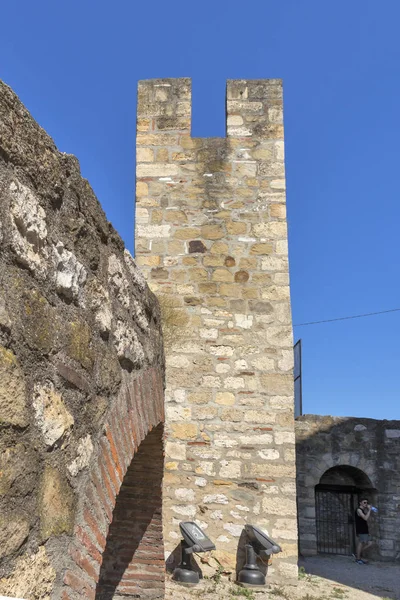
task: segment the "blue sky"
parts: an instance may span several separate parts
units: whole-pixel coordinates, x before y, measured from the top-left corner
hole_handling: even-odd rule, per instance
[[[284,80],[288,202],[292,306],[294,324],[400,307],[399,183],[400,91],[400,3],[396,0],[293,0],[201,1],[71,0],[67,2],[15,0],[2,4],[2,33],[0,39],[0,77],[14,89],[40,124],[54,138],[60,150],[74,154],[79,158],[83,175],[89,179],[108,216],[131,250],[133,246],[133,219],[136,88],[138,79],[188,76],[193,78],[193,136],[224,136],[224,91],[226,78],[259,78],[280,77]],[[400,418],[400,359],[399,338],[400,312],[380,316],[295,328],[295,337],[303,340],[303,398],[305,413]]]

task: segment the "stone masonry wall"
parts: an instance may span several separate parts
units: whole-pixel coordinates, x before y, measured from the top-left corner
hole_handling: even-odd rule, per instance
[[[72,156],[60,153],[9,88],[0,83],[0,594],[37,599],[110,599],[121,590],[125,598],[164,597],[164,563],[161,520],[162,438],[164,405],[163,394],[164,363],[158,304],[121,240],[107,220],[87,181],[81,178],[78,161]],[[104,558],[116,542],[123,546],[112,578],[107,572]],[[136,526],[126,530],[126,537],[110,535],[119,530],[115,522],[129,516]],[[141,476],[144,461],[153,465]],[[149,489],[152,493],[152,502],[145,501]],[[101,564],[103,585],[98,584]]]
[[[213,555],[230,573],[241,567],[242,553],[236,554],[244,523],[253,523],[267,530],[282,546],[284,552],[275,559],[268,575],[277,579],[296,577],[297,543],[291,317],[289,289],[281,80],[227,81],[227,138],[191,138],[191,85],[189,79],[161,79],[138,83],[136,229],[136,259],[161,304],[166,352],[166,452],[164,498],[164,538],[168,557],[179,542],[179,520],[196,520],[218,546]]]
[[[300,552],[304,555],[317,554],[316,514],[315,507],[315,487],[327,471],[335,467],[350,467],[350,473],[355,473],[362,480],[363,476],[377,492],[366,492],[378,508],[378,512],[371,517],[370,527],[373,537],[377,543],[372,551],[375,557],[381,560],[400,560],[400,421],[388,421],[359,418],[327,417],[311,415],[304,415],[296,420],[297,485],[299,524],[299,542]],[[334,481],[331,476],[329,483],[350,484],[346,480]]]

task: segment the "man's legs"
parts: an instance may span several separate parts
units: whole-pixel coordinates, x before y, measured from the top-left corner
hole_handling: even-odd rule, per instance
[[[364,543],[358,540],[356,548],[356,559],[359,560],[361,559],[361,555],[363,548]]]
[[[374,544],[374,542],[370,540],[366,541],[361,541],[359,538],[358,541],[356,548],[356,559],[357,561],[364,560],[363,558],[362,560],[362,554],[369,548]]]
[[[364,542],[361,552],[363,552],[373,545],[374,543],[373,541],[369,541],[365,543]]]

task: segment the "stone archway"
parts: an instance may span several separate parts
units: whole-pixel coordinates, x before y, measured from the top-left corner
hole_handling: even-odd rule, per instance
[[[89,600],[108,600],[122,596],[127,599],[145,597],[164,598],[164,561],[161,514],[161,491],[163,464],[163,426],[164,420],[163,373],[155,367],[134,376],[125,374],[118,397],[110,408],[84,490],[82,492],[73,539],[69,546],[67,559],[69,566],[64,574],[62,600],[70,600],[83,597]]]
[[[315,488],[316,532],[317,553],[350,555],[355,552],[355,534],[354,517],[360,495],[366,495],[376,498],[376,492],[370,479],[362,470],[350,465],[339,465],[329,469],[324,472]]]
[[[304,463],[303,456],[299,454],[302,447],[298,442],[297,448],[298,458],[297,485],[298,527],[299,531],[299,553],[304,556],[312,556],[317,554],[316,504],[315,497],[315,488],[322,482],[326,483],[331,476],[339,476],[344,477],[345,473],[354,478],[353,483],[362,489],[375,489],[374,481],[370,466],[358,453],[338,455],[328,452],[319,455],[318,460],[311,461],[307,468],[298,468]],[[318,444],[318,437],[312,442]]]

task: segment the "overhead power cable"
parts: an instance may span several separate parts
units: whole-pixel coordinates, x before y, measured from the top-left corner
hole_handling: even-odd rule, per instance
[[[312,325],[340,321],[360,318],[378,315],[395,312],[400,311],[400,308],[391,309],[382,311],[368,313],[336,318],[330,319],[303,323],[292,325],[295,327],[307,326]]]

